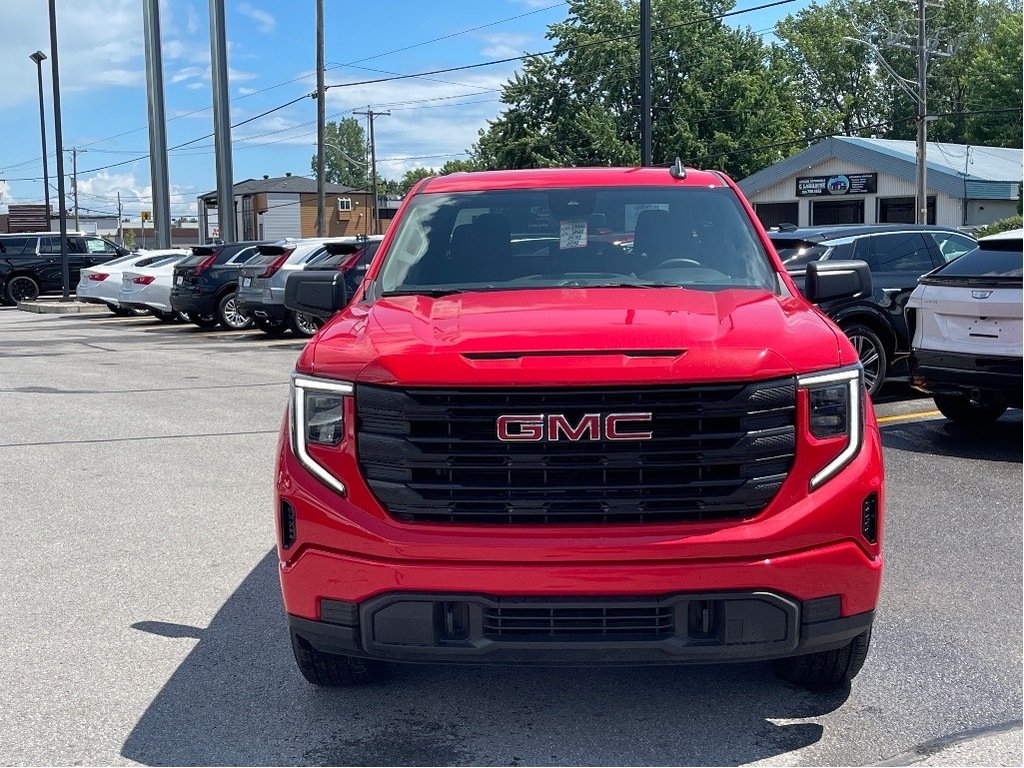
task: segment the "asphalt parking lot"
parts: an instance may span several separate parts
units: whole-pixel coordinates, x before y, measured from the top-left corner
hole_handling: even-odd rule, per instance
[[[887,469],[886,577],[870,656],[850,690],[824,696],[784,685],[765,664],[644,669],[563,669],[394,667],[387,681],[356,689],[318,690],[304,683],[293,663],[277,585],[272,508],[273,457],[290,371],[303,341],[251,332],[222,332],[105,314],[35,315],[3,307],[0,311],[0,501],[3,511],[0,670],[0,762],[5,764],[304,765],[763,765],[956,764],[1020,765],[1022,693],[1022,425],[1020,412],[1010,412],[982,435],[959,431],[934,412],[932,403],[894,385],[879,402]]]

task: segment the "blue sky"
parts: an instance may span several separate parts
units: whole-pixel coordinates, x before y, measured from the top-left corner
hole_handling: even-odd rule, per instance
[[[80,207],[85,212],[115,212],[118,191],[128,216],[150,206],[148,147],[141,0],[57,0],[64,147],[79,146]],[[551,0],[393,0],[385,3],[325,0],[327,83],[347,83],[476,63],[549,49],[544,34],[548,24],[565,19],[568,5]],[[398,178],[410,166],[437,166],[463,153],[500,108],[497,90],[516,69],[512,63],[417,79],[338,88],[328,92],[328,119],[338,119],[368,106],[393,113],[376,121],[378,168],[383,177]],[[315,0],[226,0],[232,123],[248,119],[315,90]],[[194,215],[195,197],[216,187],[212,139],[200,138],[212,132],[208,1],[204,0],[160,0],[168,147],[200,139],[170,154],[171,216]],[[47,0],[0,0],[0,213],[8,203],[43,201],[36,65],[27,57],[38,48],[49,54]],[[315,139],[316,102],[309,98],[232,130],[234,180],[272,175],[309,175]],[[734,17],[731,23],[767,33],[777,20],[807,4],[805,0]],[[51,187],[55,187],[54,135],[48,60],[43,65]],[[736,10],[762,5],[768,0],[738,0]]]

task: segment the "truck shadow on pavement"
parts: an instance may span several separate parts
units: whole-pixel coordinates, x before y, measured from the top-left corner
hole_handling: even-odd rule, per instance
[[[775,756],[813,744],[822,738],[822,725],[789,721],[817,717],[842,706],[850,689],[828,694],[812,694],[777,680],[768,664],[691,667],[552,669],[392,665],[386,680],[359,688],[319,689],[306,684],[294,666],[279,593],[276,553],[271,549],[204,629],[151,621],[134,624],[135,629],[169,637],[197,637],[197,645],[156,696],[123,744],[123,757],[150,765],[671,765],[733,765]]]
[[[1021,410],[1010,410],[994,423],[978,427],[966,427],[942,418],[920,421],[884,424],[880,428],[884,448],[960,458],[1021,463],[1024,458]]]

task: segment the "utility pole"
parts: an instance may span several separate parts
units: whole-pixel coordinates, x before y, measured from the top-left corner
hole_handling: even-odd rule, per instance
[[[650,64],[651,42],[650,0],[640,0],[640,69],[641,83],[640,120],[640,165],[645,167],[652,165],[651,113],[652,109],[651,98],[651,73]]]
[[[117,193],[118,215],[118,239],[119,245],[124,246],[123,227],[122,223],[123,219],[123,212],[120,192]]]
[[[927,80],[929,56],[950,57],[953,51],[939,49],[938,34],[932,42],[928,40],[926,28],[926,9],[929,0],[910,0],[916,8],[917,31],[911,35],[905,28],[894,32],[886,32],[885,46],[910,50],[916,54],[917,76],[913,79],[902,77],[886,59],[878,45],[868,39],[844,37],[845,41],[860,43],[868,47],[877,62],[894,81],[897,86],[913,99],[916,107],[916,163],[915,224],[928,224],[927,179],[927,123],[929,118],[927,112]],[[941,0],[933,0],[932,5],[941,4]]]
[[[224,243],[236,242],[234,215],[233,174],[231,148],[231,125],[228,92],[227,48],[224,0],[209,0],[214,124],[217,185],[217,202],[219,234]]]
[[[150,151],[151,177],[155,243],[157,248],[169,248],[171,244],[171,233],[167,150],[159,11],[159,0],[143,0],[143,15]]]
[[[917,178],[915,224],[928,224],[927,179],[927,67],[928,42],[926,35],[926,0],[917,0],[918,12],[917,59]]]
[[[326,118],[325,103],[324,70],[324,21],[323,0],[316,0],[316,54],[317,102],[317,202],[316,235],[322,238],[326,233],[325,186],[325,122]]]
[[[371,172],[371,180],[373,200],[373,234],[380,234],[379,229],[379,203],[377,177],[375,155],[375,145],[374,122],[376,117],[383,116],[390,116],[390,111],[384,112],[375,112],[368,106],[366,112],[355,112],[352,114],[362,115],[367,117],[369,122],[369,131],[371,158],[370,166]]]
[[[72,178],[73,188],[73,193],[75,212],[75,230],[80,230],[79,217],[78,190],[77,159],[77,154],[86,152],[88,150],[73,147],[69,150],[72,154],[73,166],[73,174]]]

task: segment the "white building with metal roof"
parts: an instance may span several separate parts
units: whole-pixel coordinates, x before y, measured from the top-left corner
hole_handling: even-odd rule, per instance
[[[802,226],[861,223],[914,223],[916,184],[916,144],[912,141],[839,137],[831,137],[738,182],[766,227],[786,223]],[[927,171],[929,223],[955,227],[978,227],[1019,213],[1023,155],[1022,149],[928,142]]]

